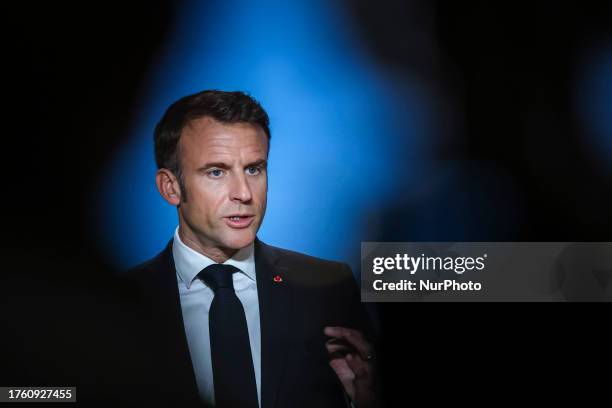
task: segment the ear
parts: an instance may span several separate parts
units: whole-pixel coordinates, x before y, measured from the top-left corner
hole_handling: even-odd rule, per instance
[[[181,199],[181,194],[179,184],[177,179],[173,173],[169,169],[162,168],[157,171],[156,176],[156,182],[157,188],[161,196],[170,204],[174,206],[179,206]]]

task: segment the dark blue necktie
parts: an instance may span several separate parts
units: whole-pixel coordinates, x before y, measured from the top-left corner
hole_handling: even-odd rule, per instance
[[[239,408],[243,407],[258,408],[257,390],[246,319],[242,304],[234,292],[232,273],[239,272],[238,268],[230,265],[212,264],[201,271],[197,276],[211,287],[215,293],[209,312],[209,326],[215,400],[215,406],[220,408],[233,407]]]

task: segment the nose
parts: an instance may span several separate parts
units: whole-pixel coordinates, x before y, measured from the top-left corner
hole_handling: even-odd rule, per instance
[[[252,194],[251,189],[245,174],[239,174],[233,178],[231,187],[230,192],[230,197],[231,201],[243,203],[248,203],[252,198]]]

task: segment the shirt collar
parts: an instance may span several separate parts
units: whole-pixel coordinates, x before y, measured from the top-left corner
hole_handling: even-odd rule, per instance
[[[215,263],[213,260],[189,247],[181,241],[178,231],[180,227],[177,227],[174,234],[173,247],[172,249],[176,270],[179,277],[189,290],[193,281],[202,269],[210,265]],[[254,250],[254,243],[237,251],[236,254],[223,263],[224,264],[235,266],[242,273],[252,280],[256,282],[255,273]]]

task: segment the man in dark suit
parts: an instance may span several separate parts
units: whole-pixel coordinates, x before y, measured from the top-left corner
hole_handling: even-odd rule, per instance
[[[267,191],[267,164],[270,136],[268,116],[258,102],[242,92],[203,91],[183,98],[171,105],[155,130],[156,184],[161,196],[178,210],[179,224],[173,238],[158,256],[130,271],[128,275],[145,307],[143,319],[154,322],[156,380],[163,388],[162,394],[208,405],[246,407],[340,407],[352,405],[362,408],[376,405],[372,346],[364,334],[369,332],[356,284],[348,265],[319,259],[264,244],[255,237],[265,215]]]

